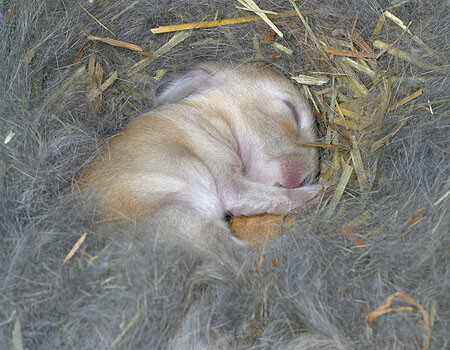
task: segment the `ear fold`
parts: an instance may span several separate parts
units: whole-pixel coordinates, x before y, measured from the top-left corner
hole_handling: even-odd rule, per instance
[[[158,87],[155,93],[154,104],[158,106],[177,102],[192,94],[197,93],[205,89],[209,86],[208,82],[213,73],[204,68],[197,68],[170,82],[165,83]]]
[[[314,127],[314,116],[312,110],[310,106],[306,101],[307,100],[303,98],[298,101],[299,111],[300,111],[299,116],[299,124],[301,129],[310,129]]]

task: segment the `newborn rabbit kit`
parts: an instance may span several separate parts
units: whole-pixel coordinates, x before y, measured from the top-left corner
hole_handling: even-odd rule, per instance
[[[215,226],[216,231],[229,231],[224,221],[224,215],[284,214],[316,198],[322,188],[321,184],[312,184],[317,170],[317,150],[313,147],[300,146],[299,142],[314,143],[315,135],[313,115],[307,103],[293,84],[286,78],[269,68],[246,64],[236,65],[209,62],[200,64],[185,74],[158,89],[155,101],[157,108],[132,121],[125,131],[112,137],[97,157],[82,172],[79,178],[82,192],[93,201],[103,216],[118,217],[135,222],[161,218],[161,224],[169,219],[180,228],[190,227],[185,234],[196,243],[202,244],[205,224]]]

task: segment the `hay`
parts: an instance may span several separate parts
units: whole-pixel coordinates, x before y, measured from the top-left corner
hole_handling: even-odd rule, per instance
[[[0,82],[1,149],[0,154],[1,201],[0,299],[0,348],[65,349],[131,348],[366,349],[441,349],[449,347],[448,331],[450,327],[448,206],[449,196],[449,74],[448,63],[449,5],[441,1],[409,2],[338,1],[274,2],[256,1],[255,16],[237,8],[239,2],[201,1],[78,1],[15,1],[0,2]],[[263,61],[294,80],[310,101],[318,121],[320,139],[309,147],[321,148],[319,181],[336,185],[317,207],[287,220],[274,218],[274,225],[254,218],[250,232],[258,248],[236,249],[225,238],[200,257],[169,239],[156,225],[124,230],[110,222],[97,222],[95,216],[68,195],[74,174],[89,161],[106,138],[122,130],[129,120],[152,105],[151,95],[168,72],[177,72],[204,58],[238,62]],[[276,35],[266,22],[259,19],[264,14],[283,36]]]

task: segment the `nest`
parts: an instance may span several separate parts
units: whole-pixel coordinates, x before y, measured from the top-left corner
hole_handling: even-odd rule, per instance
[[[101,105],[102,97],[113,84],[121,84],[116,70],[105,80],[101,64],[95,62],[95,54],[89,56],[88,66],[78,64],[88,41],[99,41],[105,44],[137,52],[146,58],[139,61],[126,72],[137,85],[145,68],[159,57],[169,53],[191,35],[190,31],[221,26],[228,26],[255,21],[264,21],[268,26],[255,34],[253,43],[254,59],[268,61],[281,55],[293,55],[294,50],[305,57],[315,69],[305,74],[294,75],[290,77],[301,86],[313,105],[316,117],[321,123],[323,142],[314,144],[298,143],[308,147],[319,147],[324,149],[321,160],[319,181],[337,185],[332,196],[321,203],[319,210],[323,211],[326,219],[331,219],[346,188],[356,189],[362,195],[370,191],[378,180],[377,157],[372,157],[370,165],[367,160],[371,154],[388,144],[392,138],[406,123],[407,118],[400,118],[396,124],[385,125],[385,118],[393,113],[403,115],[418,108],[427,109],[432,115],[433,106],[448,103],[450,99],[431,100],[415,104],[416,99],[423,94],[420,88],[406,96],[396,96],[393,83],[415,78],[403,76],[405,64],[411,64],[421,68],[438,72],[444,68],[439,65],[438,53],[431,49],[398,18],[387,10],[381,15],[371,36],[365,38],[356,28],[357,20],[346,30],[335,30],[330,33],[313,31],[304,17],[312,12],[302,13],[293,2],[294,11],[285,13],[261,10],[253,1],[241,1],[242,9],[256,14],[251,16],[221,19],[156,27],[149,30],[154,34],[175,33],[167,42],[153,52],[149,52],[139,45],[106,37],[88,35],[74,62],[74,67],[80,67],[65,83],[66,89],[60,93],[67,96],[74,92],[74,81],[83,83],[86,88],[86,103],[95,106]],[[271,215],[264,215],[254,218],[233,218],[230,223],[236,235],[252,244],[266,240],[257,238],[258,234],[273,240],[283,231],[277,226],[284,225],[284,218]],[[400,30],[397,38],[388,44],[380,38],[386,20],[392,21]],[[387,54],[398,60],[395,69],[386,71],[376,62],[383,59]],[[414,55],[395,47],[399,40],[408,40],[418,45]],[[291,33],[294,37],[289,48],[275,40],[277,36],[283,39],[283,33],[278,27]],[[411,213],[410,227],[423,217],[423,207],[415,213]],[[113,36],[116,35],[85,8],[78,4],[89,16]],[[271,57],[262,57],[261,45],[271,45],[274,52]],[[436,64],[428,63],[418,57],[429,55],[436,58]],[[150,80],[159,81],[164,77],[166,70],[161,70]],[[352,236],[347,229],[347,237],[358,244],[363,244],[362,240]],[[25,59],[30,62],[37,48],[33,48]],[[196,45],[204,45],[211,41],[206,38]],[[321,23],[327,28],[332,28],[332,23]],[[126,55],[126,51],[118,51],[118,55]],[[311,41],[317,49],[311,50]],[[449,194],[445,192],[443,199]]]
[[[6,195],[3,201],[5,236],[4,255],[10,263],[0,301],[4,343],[20,349],[26,346],[41,348],[55,347],[126,348],[144,346],[160,347],[263,348],[402,348],[439,349],[448,345],[447,332],[450,319],[447,312],[448,228],[448,142],[442,132],[448,125],[448,42],[435,41],[433,35],[402,18],[407,12],[405,1],[371,12],[369,4],[361,5],[368,14],[351,10],[352,19],[337,14],[339,4],[305,10],[292,0],[276,5],[244,0],[224,5],[185,3],[155,7],[153,18],[140,17],[141,1],[120,3],[116,9],[109,0],[71,4],[66,8],[45,4],[34,6],[12,0],[4,6],[2,27],[11,26],[9,40],[18,39],[21,29],[30,38],[16,59],[21,71],[30,72],[24,88],[16,76],[6,74],[11,87],[4,96],[17,96],[16,91],[26,91],[21,103],[6,102],[2,110],[6,123],[0,168]],[[109,241],[93,229],[92,218],[75,214],[79,208],[67,203],[67,190],[73,177],[106,138],[122,129],[131,118],[151,104],[150,95],[169,72],[191,61],[206,58],[263,62],[289,76],[309,100],[314,110],[320,137],[317,143],[301,145],[320,148],[320,173],[317,181],[332,184],[330,194],[322,196],[319,204],[301,217],[294,211],[283,217],[271,215],[231,218],[232,231],[252,247],[249,257],[239,258],[218,244],[215,261],[201,262],[181,249],[153,241],[144,246],[150,254],[132,240],[132,254],[115,238]],[[24,23],[51,23],[51,13],[60,18],[74,18],[63,27],[71,34],[69,46],[56,25],[36,35]],[[31,252],[33,266],[42,260],[49,271],[33,272],[34,266],[23,269],[24,280],[16,280],[23,270],[13,264],[27,256],[18,248],[23,240]],[[437,129],[435,139],[411,141],[411,152],[398,144],[421,125],[427,133]],[[21,117],[24,132],[18,131],[13,117],[23,110],[39,115],[34,122]],[[94,344],[79,336],[85,332],[83,321],[91,325]],[[46,284],[53,286],[49,303],[39,296]],[[420,23],[428,23],[440,16],[424,11]],[[129,29],[134,23],[148,32],[134,39],[137,28]],[[29,284],[35,274],[50,282]],[[86,314],[91,309],[113,321]],[[64,48],[64,54],[50,54],[55,47]],[[49,239],[56,232],[65,232],[61,239]],[[111,308],[110,302],[122,303],[118,310]],[[155,276],[141,271],[152,266]],[[12,290],[25,291],[14,298]],[[434,284],[431,293],[425,284]],[[1,50],[11,50],[11,42]],[[425,116],[432,121],[417,121]],[[117,247],[108,254],[109,245]],[[406,160],[395,164],[394,158]],[[407,264],[415,264],[412,272]]]

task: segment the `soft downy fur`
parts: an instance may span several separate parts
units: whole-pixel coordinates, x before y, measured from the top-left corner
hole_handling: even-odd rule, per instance
[[[405,64],[401,81],[393,81],[396,101],[419,89],[423,91],[418,103],[443,100],[429,107],[388,113],[382,135],[388,135],[399,121],[407,121],[386,146],[364,157],[369,165],[377,165],[377,180],[370,193],[359,193],[358,188],[348,188],[334,217],[327,219],[315,207],[299,216],[286,234],[260,251],[237,246],[223,235],[214,236],[207,253],[200,256],[181,241],[168,239],[167,232],[180,226],[162,228],[157,221],[125,228],[109,218],[101,220],[69,195],[77,173],[93,160],[109,138],[125,129],[131,119],[152,107],[151,95],[159,83],[156,78],[161,70],[182,72],[196,60],[245,61],[253,58],[253,33],[261,33],[265,24],[257,22],[227,27],[192,31],[187,39],[137,72],[135,68],[141,57],[121,53],[101,43],[89,41],[77,60],[87,34],[109,37],[109,33],[71,1],[0,1],[0,136],[1,219],[0,246],[0,348],[43,349],[237,349],[421,349],[427,333],[419,310],[389,313],[377,319],[373,330],[366,324],[365,315],[386,301],[387,296],[400,291],[417,300],[430,314],[432,325],[430,349],[448,349],[448,331],[450,327],[448,203],[449,146],[448,61],[449,5],[446,1],[413,1],[401,4],[388,1],[298,1],[301,11],[315,11],[307,17],[312,28],[328,31],[350,30],[356,17],[355,27],[368,38],[384,10],[389,9],[436,53],[425,59],[441,67],[437,70]],[[220,18],[242,16],[233,2],[205,1],[93,1],[78,2],[116,34],[115,38],[142,45],[151,53],[166,43],[173,35],[149,36],[149,27],[213,18],[218,11]],[[86,100],[86,68],[91,54],[102,64],[106,78],[116,70],[121,81],[104,92],[100,104]],[[287,76],[307,72],[310,64],[296,51],[270,61],[273,68]],[[340,233],[341,226],[349,226],[368,243],[368,249],[357,248]],[[283,12],[292,10],[289,0],[274,3],[258,0],[259,7]],[[88,237],[72,260],[72,266],[62,260],[84,231]],[[388,54],[379,60],[379,70],[398,69],[398,61]],[[401,39],[398,44],[407,52],[416,52],[415,42]],[[405,230],[412,216],[423,208],[424,218]],[[272,47],[262,49],[264,57],[273,55]],[[394,40],[401,34],[393,24]],[[333,28],[322,27],[322,23],[333,23]],[[287,34],[282,44],[291,45]]]
[[[228,65],[210,62],[199,64],[161,89],[155,100],[157,108],[133,120],[124,131],[110,139],[96,158],[81,171],[76,192],[80,191],[85,200],[93,202],[103,217],[122,217],[124,221],[133,222],[157,221],[160,230],[171,233],[161,227],[167,222],[180,238],[205,251],[204,229],[233,237],[226,229],[224,215],[286,214],[291,210],[316,203],[323,185],[311,184],[317,173],[317,150],[313,147],[301,147],[298,142],[314,143],[316,134],[311,110],[296,88],[288,80],[267,67],[257,67],[253,65]]]

